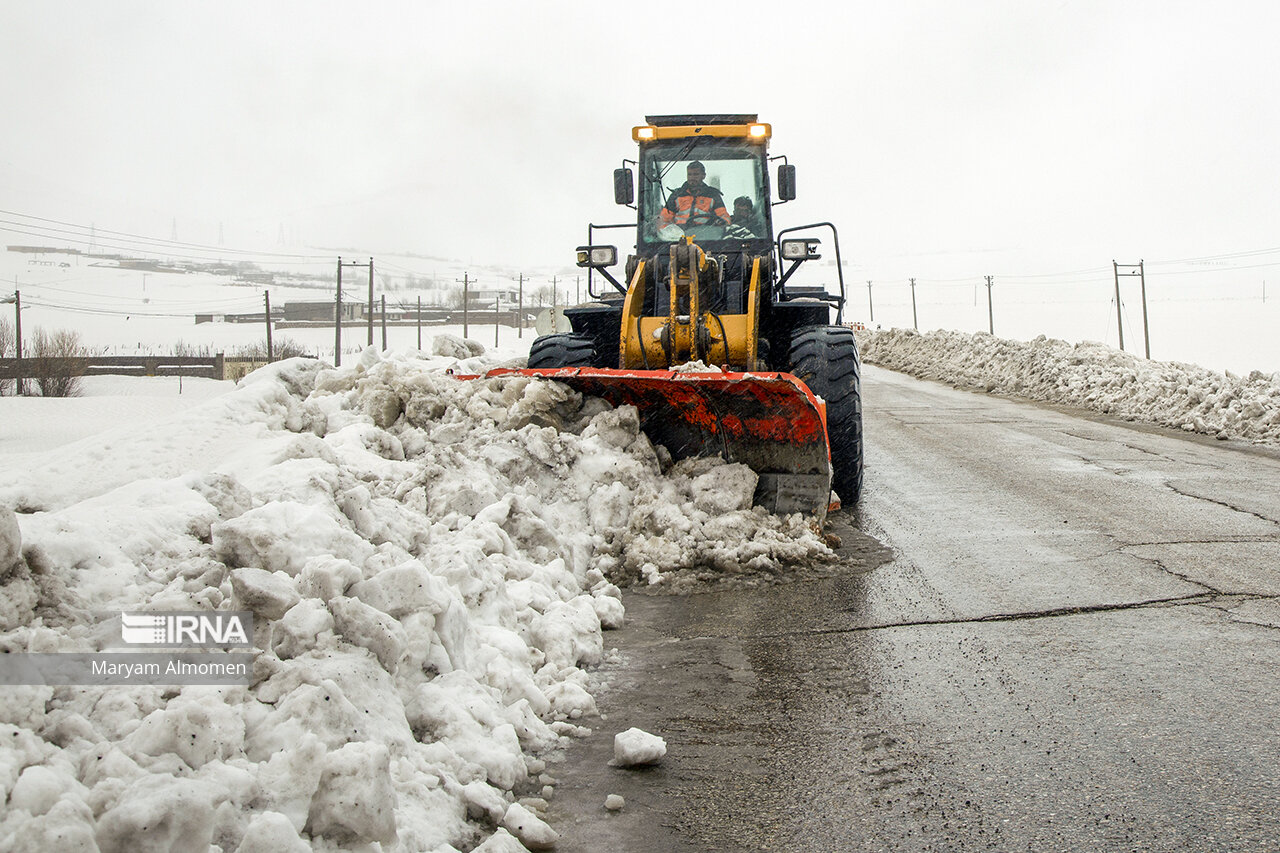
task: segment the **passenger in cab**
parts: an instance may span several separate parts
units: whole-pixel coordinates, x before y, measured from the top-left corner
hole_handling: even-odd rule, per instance
[[[734,212],[729,226],[726,232],[726,236],[736,239],[745,239],[759,237],[763,232],[763,227],[759,217],[755,214],[752,200],[746,196],[740,196],[734,200]]]

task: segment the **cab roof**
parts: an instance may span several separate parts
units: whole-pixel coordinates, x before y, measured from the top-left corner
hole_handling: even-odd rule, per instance
[[[646,124],[658,127],[693,126],[722,125],[743,125],[758,122],[758,114],[678,114],[671,115],[645,116]]]

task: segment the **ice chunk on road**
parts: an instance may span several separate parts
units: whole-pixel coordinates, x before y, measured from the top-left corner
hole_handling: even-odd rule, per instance
[[[666,754],[666,744],[664,739],[634,727],[616,735],[614,741],[614,758],[610,765],[622,767],[658,764]]]

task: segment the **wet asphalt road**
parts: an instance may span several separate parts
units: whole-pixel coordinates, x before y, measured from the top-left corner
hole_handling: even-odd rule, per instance
[[[565,851],[1257,851],[1280,848],[1280,455],[953,389],[868,367],[865,376],[867,475],[863,505],[834,520],[844,560],[834,573],[800,573],[789,583],[680,596],[628,594],[628,627],[605,635],[622,660],[603,668],[602,721],[547,771],[560,779],[549,813]],[[645,771],[611,769],[612,735],[634,725],[666,737],[669,753],[662,765]],[[623,812],[603,810],[611,792],[627,798]]]

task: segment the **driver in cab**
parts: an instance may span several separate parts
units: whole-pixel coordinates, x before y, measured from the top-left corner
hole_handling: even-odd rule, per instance
[[[660,233],[671,234],[670,226],[677,226],[681,229],[704,225],[728,226],[731,220],[722,195],[718,189],[705,184],[706,170],[701,161],[692,161],[687,168],[687,181],[672,193],[659,213],[658,226]]]

